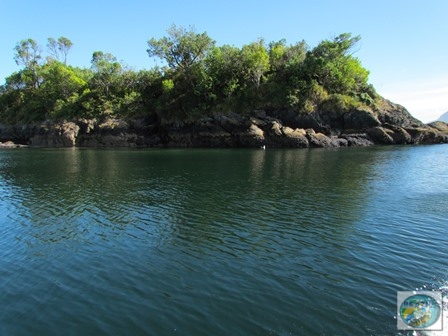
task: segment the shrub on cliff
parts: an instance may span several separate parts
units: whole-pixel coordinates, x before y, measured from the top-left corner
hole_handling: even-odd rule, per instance
[[[47,119],[93,118],[107,116],[119,118],[134,117],[149,117],[163,122],[192,120],[217,112],[236,111],[242,114],[256,110],[291,110],[301,114],[322,113],[341,113],[357,104],[373,105],[376,99],[374,89],[367,83],[369,73],[352,54],[360,38],[342,34],[331,40],[324,40],[311,50],[304,41],[289,45],[283,40],[266,44],[263,39],[244,45],[240,48],[232,46],[216,46],[214,41],[205,33],[197,33],[193,30],[172,26],[168,31],[168,36],[148,41],[148,56],[159,58],[164,66],[137,72],[127,67],[110,54],[100,51],[93,52],[90,68],[76,68],[66,64],[68,51],[73,46],[68,39],[60,38],[63,54],[57,54],[59,40],[49,39],[48,49],[51,57],[44,58],[38,45],[33,39],[21,41],[16,47],[16,61],[25,68],[8,77],[0,92],[0,122],[23,123]]]

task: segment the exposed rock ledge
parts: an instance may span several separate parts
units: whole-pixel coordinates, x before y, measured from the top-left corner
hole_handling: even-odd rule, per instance
[[[5,149],[14,148],[22,148],[29,147],[28,145],[16,144],[14,142],[10,141],[5,141],[7,142],[0,142],[0,149],[5,148]]]
[[[259,111],[252,116],[244,116],[232,114],[203,118],[188,124],[174,124],[156,125],[148,124],[140,120],[118,120],[114,119],[96,120],[81,120],[65,122],[47,122],[40,124],[16,126],[0,126],[0,141],[15,141],[0,145],[0,147],[16,147],[15,142],[35,147],[130,147],[137,148],[160,147],[212,147],[223,148],[238,147],[255,148],[263,145],[276,148],[341,147],[356,146],[367,146],[375,144],[421,144],[448,143],[448,125],[442,122],[426,125],[413,118],[403,107],[387,102],[386,108],[375,114],[370,111],[354,111],[341,115],[326,114],[324,119],[317,114],[302,116],[289,116],[287,111],[269,115]]]

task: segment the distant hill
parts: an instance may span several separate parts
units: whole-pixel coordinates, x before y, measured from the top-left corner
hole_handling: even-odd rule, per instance
[[[446,112],[440,116],[437,120],[437,121],[441,121],[446,122],[448,123],[448,112]]]

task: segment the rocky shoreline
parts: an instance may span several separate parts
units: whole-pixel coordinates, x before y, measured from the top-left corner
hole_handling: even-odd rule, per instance
[[[151,123],[141,119],[122,120],[110,118],[98,119],[84,119],[57,122],[49,121],[37,124],[21,125],[0,125],[0,148],[33,147],[114,147],[141,148],[257,148],[264,146],[271,148],[300,148],[368,146],[376,144],[388,145],[395,144],[425,144],[448,143],[448,125],[440,121],[426,125],[412,117],[402,106],[385,101],[383,109],[374,113],[368,110],[358,110],[335,116],[326,112],[323,117],[316,113],[312,115],[295,115],[287,111],[275,111],[271,113],[264,111],[255,111],[251,116],[243,116],[233,113],[202,118],[190,123]]]
[[[5,148],[5,149],[16,148],[28,148],[29,146],[27,145],[17,144],[12,141],[7,141],[5,142],[0,142],[0,149]]]

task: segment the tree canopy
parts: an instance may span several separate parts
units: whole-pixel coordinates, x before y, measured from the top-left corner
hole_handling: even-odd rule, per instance
[[[64,37],[59,37],[57,41],[54,38],[50,37],[51,38],[48,38],[47,48],[49,52],[53,58],[64,63],[65,65],[67,62],[67,57],[70,50],[73,44],[68,38]]]
[[[173,25],[168,30],[168,36],[160,39],[151,38],[148,42],[148,48],[147,50],[149,57],[157,57],[167,62],[168,66],[173,69],[179,69],[185,72],[196,63],[202,62],[215,43],[205,32],[200,34],[195,33],[193,29],[187,30],[184,28]]]
[[[372,105],[376,96],[374,89],[368,83],[369,73],[353,55],[361,37],[346,33],[323,41],[313,48],[309,48],[304,40],[290,45],[284,40],[267,43],[262,39],[237,47],[229,45],[217,46],[214,40],[205,33],[198,33],[192,28],[187,29],[173,25],[167,31],[167,37],[148,39],[146,51],[149,57],[158,59],[162,65],[148,70],[135,71],[118,61],[112,54],[101,51],[93,51],[90,68],[80,68],[67,65],[69,53],[74,46],[67,37],[48,38],[46,46],[47,57],[38,43],[30,38],[18,42],[14,49],[14,59],[21,69],[7,77],[0,89],[0,122],[18,123],[61,118],[76,118],[109,116],[151,118],[164,122],[193,119],[215,113],[238,112],[242,114],[261,109],[270,110],[288,109],[297,113],[314,113],[323,106],[327,109],[331,102],[344,100],[361,105]]]

